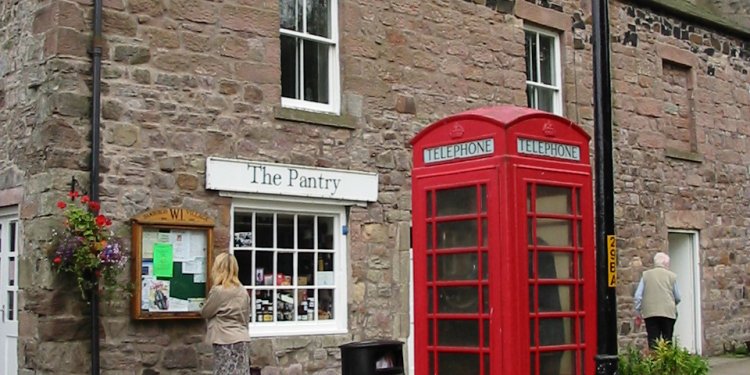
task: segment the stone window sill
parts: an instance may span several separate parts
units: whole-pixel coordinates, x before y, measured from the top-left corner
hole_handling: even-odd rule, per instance
[[[274,117],[277,119],[305,123],[329,126],[337,128],[354,129],[356,125],[356,119],[355,117],[343,114],[339,115],[324,113],[301,110],[299,109],[287,108],[276,106],[274,109]]]
[[[694,162],[699,163],[703,163],[704,159],[702,155],[696,152],[679,150],[671,148],[667,148],[665,151],[665,156],[669,158],[677,159],[681,160]]]

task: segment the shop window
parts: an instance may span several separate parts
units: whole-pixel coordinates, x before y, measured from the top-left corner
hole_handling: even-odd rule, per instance
[[[562,108],[560,50],[560,37],[557,33],[525,25],[526,63],[526,71],[527,79],[526,83],[527,101],[528,107],[562,115]]]
[[[266,206],[236,204],[233,209],[232,249],[239,262],[239,278],[252,298],[250,333],[254,336],[273,336],[303,334],[341,333],[346,331],[346,291],[345,242],[341,229],[344,218],[343,208],[313,207],[309,210],[301,210],[298,205],[294,211]]]
[[[337,0],[280,0],[280,26],[282,107],[338,114],[339,108],[338,36],[337,13]]]

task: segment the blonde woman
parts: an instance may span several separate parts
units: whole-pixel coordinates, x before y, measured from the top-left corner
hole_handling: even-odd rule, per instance
[[[238,264],[236,259],[232,254],[222,253],[216,257],[211,270],[212,287],[201,311],[201,316],[207,320],[207,329],[206,342],[213,344],[214,356],[214,375],[250,375],[250,368],[247,344],[250,340],[248,329],[250,310],[250,300],[247,292],[238,279]]]

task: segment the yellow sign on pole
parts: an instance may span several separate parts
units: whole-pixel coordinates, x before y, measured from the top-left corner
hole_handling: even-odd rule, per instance
[[[615,235],[607,235],[607,243],[608,265],[608,287],[616,287],[617,279],[617,269],[616,264],[617,260],[616,239]]]

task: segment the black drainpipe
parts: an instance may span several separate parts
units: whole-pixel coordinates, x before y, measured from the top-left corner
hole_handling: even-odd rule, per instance
[[[598,352],[595,358],[597,375],[615,375],[618,369],[617,318],[615,286],[616,282],[616,259],[614,209],[613,160],[610,57],[610,42],[608,0],[592,0],[593,46],[594,115],[595,177],[595,216],[596,224],[597,314]],[[608,269],[611,259],[613,270]],[[611,281],[609,278],[610,274],[614,277]]]
[[[99,170],[101,103],[101,67],[103,39],[102,34],[102,0],[94,0],[93,34],[92,39],[92,48],[90,52],[92,56],[92,108],[91,119],[92,123],[91,136],[90,196],[92,201],[99,201]],[[98,279],[93,275],[94,284],[90,291],[91,333],[91,375],[99,375],[99,320]]]

